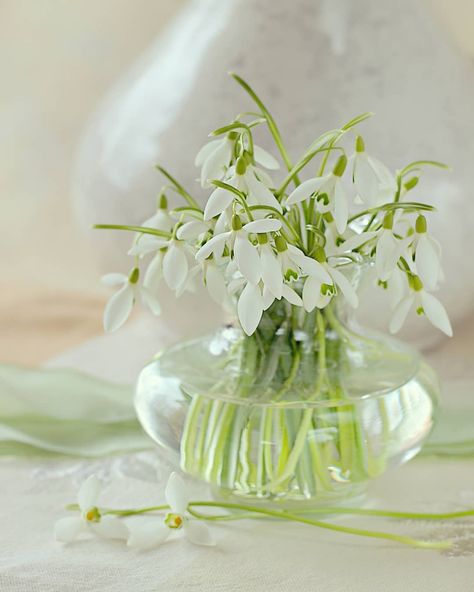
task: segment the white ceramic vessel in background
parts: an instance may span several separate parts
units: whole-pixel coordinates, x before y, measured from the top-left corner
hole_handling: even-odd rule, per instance
[[[201,197],[192,160],[197,150],[206,141],[207,133],[253,105],[226,73],[234,69],[254,86],[276,117],[291,154],[296,158],[315,136],[366,110],[376,111],[377,118],[363,125],[367,148],[396,169],[411,159],[430,158],[449,162],[455,171],[450,175],[431,170],[413,197],[425,197],[436,204],[440,213],[433,217],[432,228],[443,244],[446,281],[440,294],[455,322],[473,312],[474,278],[471,261],[463,255],[473,251],[474,198],[471,177],[474,142],[472,107],[474,96],[474,67],[451,44],[447,36],[423,2],[376,0],[225,0],[194,0],[115,88],[110,93],[91,122],[81,148],[75,181],[75,203],[82,222],[87,228],[94,222],[137,223],[146,218],[154,207],[154,197],[164,182],[152,166],[158,160]],[[93,236],[106,269],[124,267],[123,247],[129,239],[120,233],[97,233]],[[217,325],[218,319],[212,305],[201,304],[200,325]],[[434,337],[425,324],[415,320],[410,331],[420,341]],[[371,298],[369,315],[378,322],[385,316],[385,301],[375,302]],[[258,142],[271,149],[270,138],[262,134]]]

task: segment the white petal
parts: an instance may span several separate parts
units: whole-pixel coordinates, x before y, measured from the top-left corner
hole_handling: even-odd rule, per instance
[[[348,215],[348,205],[346,196],[341,182],[338,180],[335,184],[334,195],[334,216],[337,230],[341,235],[345,230],[347,225]]]
[[[159,284],[162,277],[162,265],[164,253],[161,251],[159,251],[149,264],[144,277],[143,286],[154,293],[157,289]]]
[[[271,291],[270,291],[266,285],[264,285],[262,298],[262,302],[263,310],[267,310],[273,303],[275,301],[275,297]]]
[[[422,305],[426,316],[433,325],[452,338],[453,332],[446,310],[439,300],[431,294],[422,291],[421,298]]]
[[[344,297],[351,306],[355,308],[358,306],[358,297],[356,292],[354,288],[348,279],[339,271],[337,269],[331,268],[330,273],[335,283],[338,287],[342,293]]]
[[[216,139],[209,142],[202,146],[198,152],[195,158],[195,165],[199,168],[204,162],[217,148],[222,142],[222,139]]]
[[[165,491],[165,498],[167,503],[170,507],[172,512],[180,514],[184,514],[187,509],[189,498],[186,485],[184,481],[177,472],[172,472],[167,483]]]
[[[208,181],[215,179],[219,180],[224,176],[225,168],[229,163],[231,158],[231,152],[232,146],[230,142],[224,141],[208,157],[203,164],[201,172],[201,183],[202,187],[210,186],[209,185]]]
[[[80,517],[76,516],[72,517],[67,517],[59,520],[55,523],[54,530],[54,536],[57,541],[66,543],[71,542],[77,538],[80,533],[86,531],[86,524]]]
[[[283,298],[284,298],[291,304],[297,306],[303,306],[303,302],[301,297],[298,295],[296,291],[286,284],[283,285],[282,294]]]
[[[105,275],[101,278],[101,282],[105,285],[112,287],[122,285],[128,282],[128,277],[121,273],[110,273]]]
[[[303,306],[307,312],[311,312],[316,306],[320,294],[322,282],[313,276],[309,276],[306,280],[303,288],[302,297]]]
[[[377,232],[364,232],[359,234],[355,234],[346,240],[336,248],[336,253],[346,253],[352,251],[366,243],[370,240],[377,236]]]
[[[373,169],[369,163],[366,154],[356,155],[354,166],[354,182],[357,193],[363,202],[369,205],[375,205],[377,201],[379,182]]]
[[[148,550],[158,546],[164,542],[168,537],[170,533],[170,530],[159,517],[140,524],[131,525],[129,528],[130,534],[127,543],[129,547],[142,550]]]
[[[281,229],[283,223],[279,220],[271,218],[264,218],[259,220],[255,220],[244,225],[244,230],[249,233],[260,233],[275,232]]]
[[[163,209],[159,209],[154,215],[143,222],[141,226],[149,228],[152,228],[166,232],[170,231],[174,224],[174,222],[168,211]]]
[[[261,272],[263,281],[265,285],[278,300],[282,297],[283,283],[283,276],[280,262],[273,252],[272,248],[268,245],[264,245],[261,251]]]
[[[204,220],[209,220],[216,216],[220,214],[231,204],[235,197],[233,193],[230,191],[221,187],[217,187],[211,194],[206,204],[204,212]]]
[[[440,262],[439,264],[438,250],[435,244],[430,239],[426,233],[420,235],[417,242],[415,260],[418,273],[424,285],[429,289],[433,289],[437,286],[439,278]]]
[[[148,253],[157,251],[168,244],[168,242],[166,239],[146,234],[142,234],[144,235],[139,236],[132,247],[129,249],[128,254],[132,256],[136,255],[141,256],[148,254]]]
[[[224,277],[220,270],[215,266],[215,265],[209,264],[206,270],[205,277],[205,283],[209,293],[212,299],[218,304],[222,305],[226,299],[227,291]]]
[[[101,517],[100,521],[96,523],[91,523],[90,526],[94,533],[104,538],[113,539],[126,540],[129,535],[129,531],[126,525],[116,517],[108,515]]]
[[[395,307],[392,316],[389,327],[390,333],[395,333],[399,331],[404,323],[407,316],[413,304],[414,300],[414,295],[410,294],[402,299]]]
[[[264,167],[270,170],[276,170],[280,168],[280,166],[278,162],[271,154],[261,147],[257,145],[254,145],[254,155],[255,161]]]
[[[219,256],[221,255],[225,245],[226,240],[230,237],[231,233],[229,232],[225,232],[214,236],[201,247],[198,251],[195,256],[196,260],[201,262],[208,258],[212,254]]]
[[[321,283],[333,284],[331,276],[322,264],[311,257],[306,256],[298,261],[298,266],[300,266],[304,273],[314,277]]]
[[[168,249],[163,258],[163,275],[166,282],[171,289],[175,290],[185,281],[188,271],[188,263],[186,255],[182,247],[173,242]]]
[[[390,230],[383,230],[377,242],[375,262],[378,276],[382,281],[388,280],[396,265],[400,255],[400,246]]]
[[[329,175],[325,175],[325,176],[313,178],[306,181],[302,183],[288,196],[287,203],[288,205],[292,205],[299,202],[303,201],[311,196],[315,192],[319,190],[329,179]]]
[[[113,332],[122,326],[128,318],[132,310],[134,302],[134,290],[128,282],[124,286],[109,299],[105,307],[103,320],[105,332]]]
[[[186,240],[195,239],[208,230],[208,226],[204,222],[198,220],[194,220],[187,222],[180,227],[179,226],[176,236],[179,240]]]
[[[246,279],[253,284],[257,284],[261,277],[261,273],[260,258],[256,247],[252,245],[245,234],[238,233],[235,240],[234,249],[234,257],[239,270]]]
[[[374,172],[379,181],[380,189],[395,192],[397,188],[396,180],[395,180],[394,176],[384,164],[376,158],[369,156],[368,161]]]
[[[252,169],[248,169],[245,174],[245,181],[247,185],[249,193],[256,201],[258,205],[264,205],[272,207],[282,213],[282,209],[281,205],[272,192],[260,181],[256,178]],[[253,206],[252,200],[249,199],[249,203]]]
[[[88,477],[82,484],[78,492],[77,499],[81,511],[86,512],[97,505],[97,502],[101,487],[101,483],[97,475],[93,474]]]
[[[243,290],[238,302],[238,315],[242,328],[247,335],[253,334],[257,327],[262,316],[263,308],[263,301],[260,289],[257,285],[248,283]]]
[[[186,538],[192,543],[196,545],[210,546],[214,546],[215,542],[212,537],[209,529],[207,525],[200,521],[194,520],[190,520],[184,523],[184,530]]]
[[[144,303],[154,315],[159,316],[161,313],[161,306],[158,300],[151,291],[147,287],[143,287],[140,291]]]

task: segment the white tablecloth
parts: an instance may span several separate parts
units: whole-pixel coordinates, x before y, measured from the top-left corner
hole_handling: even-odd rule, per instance
[[[120,542],[106,542],[94,539],[63,546],[53,541],[52,530],[55,520],[65,515],[64,504],[73,502],[78,484],[91,472],[98,472],[106,483],[102,502],[108,506],[127,507],[160,502],[169,470],[153,452],[99,461],[8,459],[0,461],[0,592],[99,592],[236,591],[387,592],[414,591],[445,592],[474,590],[474,519],[445,523],[394,522],[360,517],[336,517],[337,522],[367,528],[391,530],[419,537],[456,538],[454,549],[444,552],[416,550],[390,543],[324,531],[309,526],[253,520],[211,526],[218,545],[214,548],[196,547],[184,540],[170,540],[155,551],[141,553],[129,550]],[[415,511],[439,511],[474,506],[474,460],[416,460],[374,482],[370,492],[370,506]],[[96,340],[55,361],[54,365],[72,365],[110,377],[129,379],[157,345],[155,338],[144,334],[140,321],[120,335]],[[432,360],[443,363],[443,372],[465,376],[470,371],[467,341],[461,349],[466,356],[459,361],[458,345],[448,345],[454,351],[451,365],[448,354],[432,354]],[[141,334],[140,346],[127,366],[123,354]],[[195,497],[204,498],[205,492],[196,489]],[[124,364],[116,365],[119,354]],[[158,467],[159,483],[154,479]]]

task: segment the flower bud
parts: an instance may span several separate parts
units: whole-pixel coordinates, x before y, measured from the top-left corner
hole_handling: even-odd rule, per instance
[[[229,131],[231,132],[228,132],[227,137],[228,140],[233,141],[237,140],[238,136],[239,136],[238,132],[233,131]]]
[[[140,272],[138,267],[135,267],[131,272],[129,276],[128,280],[130,284],[135,284],[138,282],[139,278]]]
[[[387,212],[384,217],[383,224],[383,228],[385,229],[392,230],[393,226],[393,219],[394,217],[393,212]]]
[[[323,248],[319,246],[315,249],[314,258],[314,259],[320,263],[322,263],[326,262],[327,259],[326,258],[325,252]]]
[[[416,232],[419,234],[423,234],[427,232],[427,224],[426,219],[423,215],[419,215],[416,220],[415,227]]]
[[[356,152],[359,153],[365,152],[365,144],[363,139],[359,134],[356,138],[355,147]]]
[[[237,160],[236,165],[236,173],[239,175],[244,175],[246,171],[247,167],[244,156],[240,156]]]
[[[162,191],[158,197],[158,209],[165,210],[167,210],[168,206],[168,201],[166,196]]]
[[[341,155],[336,163],[336,164],[333,170],[333,174],[338,177],[342,177],[345,171],[347,164],[347,158],[345,155]]]
[[[419,181],[419,177],[417,176],[413,176],[415,177],[412,177],[404,183],[404,187],[406,191],[408,191],[412,189],[417,185]]]
[[[279,235],[275,237],[275,245],[278,252],[282,252],[286,251],[288,247],[286,241],[284,237],[280,235]]]
[[[234,231],[238,231],[242,229],[242,222],[240,217],[238,214],[234,214],[232,217],[231,222],[232,230]]]

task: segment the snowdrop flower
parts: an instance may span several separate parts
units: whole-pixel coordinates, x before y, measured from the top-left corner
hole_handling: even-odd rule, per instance
[[[138,285],[139,276],[140,274],[139,270],[136,266],[128,277],[120,273],[113,273],[105,275],[102,279],[103,283],[109,286],[120,286],[120,289],[110,298],[105,307],[103,320],[104,324],[104,328],[106,332],[113,332],[123,325],[128,318],[132,310],[138,295],[140,295],[143,302],[151,311],[153,314],[158,315],[161,313],[161,308],[157,299],[147,287]]]
[[[68,543],[73,541],[80,535],[84,533],[91,532],[102,537],[109,539],[127,539],[128,535],[128,529],[118,518],[107,515],[102,515],[97,505],[97,501],[100,493],[100,483],[97,475],[91,475],[82,485],[78,492],[77,499],[80,510],[80,516],[62,518],[56,522],[54,530],[55,537],[57,541]]]
[[[370,207],[374,207],[392,200],[397,188],[397,185],[394,177],[383,163],[367,154],[365,150],[365,143],[359,135],[356,140],[356,149],[353,159],[353,179],[358,198]]]
[[[246,279],[255,285],[258,283],[261,277],[261,269],[260,258],[258,250],[249,240],[249,234],[257,234],[269,232],[277,232],[281,227],[281,221],[269,218],[252,221],[248,223],[244,226],[239,215],[233,214],[231,222],[231,230],[214,236],[199,249],[195,256],[197,261],[201,262],[208,258],[211,254],[215,257],[220,257],[226,245],[233,251],[233,256],[239,270]]]
[[[212,299],[221,306],[227,300],[227,288],[224,276],[223,274],[213,259],[207,259],[202,263],[203,271],[203,277],[204,283]]]
[[[305,200],[316,193],[316,207],[321,213],[330,212],[334,217],[337,229],[339,233],[343,233],[346,229],[348,217],[348,207],[347,198],[341,180],[347,165],[347,158],[343,154],[338,160],[332,172],[323,176],[310,179],[302,183],[288,196],[287,205],[290,206]]]
[[[407,245],[406,240],[400,240],[395,237],[393,229],[394,217],[393,212],[388,212],[385,216],[383,222],[382,227],[378,233],[378,237],[375,258],[375,265],[378,276],[381,281],[385,281],[391,276],[404,249]]]
[[[211,180],[216,179],[221,180],[230,164],[232,159],[235,141],[238,137],[238,133],[230,131],[224,138],[213,140],[205,144],[199,151],[195,159],[195,165],[201,168],[201,187],[209,187]]]
[[[166,503],[170,506],[170,510],[166,515],[164,521],[160,521],[156,518],[147,521],[130,527],[130,535],[126,544],[130,547],[142,550],[148,550],[160,545],[170,536],[173,531],[182,530],[187,540],[196,545],[212,546],[215,544],[208,529],[207,525],[188,516],[187,511],[189,499],[185,484],[179,475],[175,472],[170,475],[165,492]]]
[[[265,308],[270,306],[272,301],[272,297],[270,294],[270,302],[265,303],[260,285],[258,285],[247,282],[240,295],[237,305],[237,312],[240,323],[245,333],[249,336],[253,334],[257,328]]]
[[[233,176],[229,179],[228,183],[243,192],[247,194],[247,200],[250,205],[264,205],[272,207],[282,213],[282,208],[280,203],[268,187],[260,179],[260,170],[249,162],[245,156],[241,156],[237,160]]]
[[[358,306],[358,297],[354,288],[344,274],[331,265],[327,260],[323,247],[317,247],[315,254],[315,258],[314,262],[317,266],[313,264],[306,269],[308,276],[304,284],[302,296],[304,308],[307,312],[311,312],[315,307],[319,308],[323,308],[330,302],[336,291],[340,291],[349,304],[355,308]]]
[[[398,332],[401,328],[412,306],[415,304],[417,315],[425,315],[432,324],[447,335],[451,337],[453,334],[451,325],[445,309],[439,300],[431,294],[425,291],[421,279],[416,275],[409,278],[409,291],[399,302],[394,309],[389,328],[392,333]]]
[[[415,260],[417,272],[423,283],[428,289],[432,290],[436,288],[440,279],[441,271],[440,261],[441,257],[441,248],[439,242],[428,234],[425,216],[421,215],[417,219],[415,225],[415,239],[414,243],[415,249]]]

